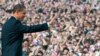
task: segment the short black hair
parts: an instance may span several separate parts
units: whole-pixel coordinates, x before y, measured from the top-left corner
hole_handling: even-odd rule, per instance
[[[64,51],[65,50],[69,51],[69,50],[66,46],[64,49],[63,47],[63,53]]]
[[[13,13],[15,13],[17,11],[23,11],[25,8],[26,7],[22,4],[18,4],[14,6],[13,9]]]

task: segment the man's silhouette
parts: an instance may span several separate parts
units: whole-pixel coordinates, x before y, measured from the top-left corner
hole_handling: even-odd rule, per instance
[[[50,22],[42,24],[30,26],[23,25],[21,22],[24,18],[26,13],[25,8],[25,6],[20,4],[18,4],[14,6],[13,11],[13,16],[11,16],[11,18],[3,25],[2,32],[1,41],[2,39],[2,56],[22,56],[22,49],[23,35],[25,33],[39,32],[40,31],[48,30],[50,28],[47,26],[51,25],[54,19],[55,18],[51,19],[51,21]]]

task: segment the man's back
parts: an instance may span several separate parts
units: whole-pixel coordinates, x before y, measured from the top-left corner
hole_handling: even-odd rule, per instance
[[[4,25],[2,29],[2,52],[3,56],[20,56],[22,51],[21,52],[22,49],[22,45],[21,47],[23,38],[23,33],[18,32],[18,28],[17,24],[21,22],[17,20],[13,17],[11,17]]]

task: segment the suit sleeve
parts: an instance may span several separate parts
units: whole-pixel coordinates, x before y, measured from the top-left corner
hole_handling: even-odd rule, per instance
[[[46,23],[35,25],[30,26],[24,25],[20,23],[17,24],[18,30],[19,32],[26,33],[38,32],[46,30],[50,29],[49,28],[47,23]]]

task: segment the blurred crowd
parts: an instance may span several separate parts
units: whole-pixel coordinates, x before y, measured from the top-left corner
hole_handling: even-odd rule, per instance
[[[25,18],[22,22],[23,24],[28,25],[35,25],[47,22],[49,21],[51,17],[56,15],[55,20],[52,26],[50,26],[50,30],[45,31],[41,32],[31,33],[25,33],[23,41],[23,46],[22,44],[23,50],[23,55],[21,56],[100,56],[100,0],[6,0],[2,3],[0,3],[0,32],[1,30],[3,25],[8,19],[12,14],[11,13],[12,8],[13,10],[13,6],[19,3],[20,3],[26,6],[26,9],[27,13]]]

